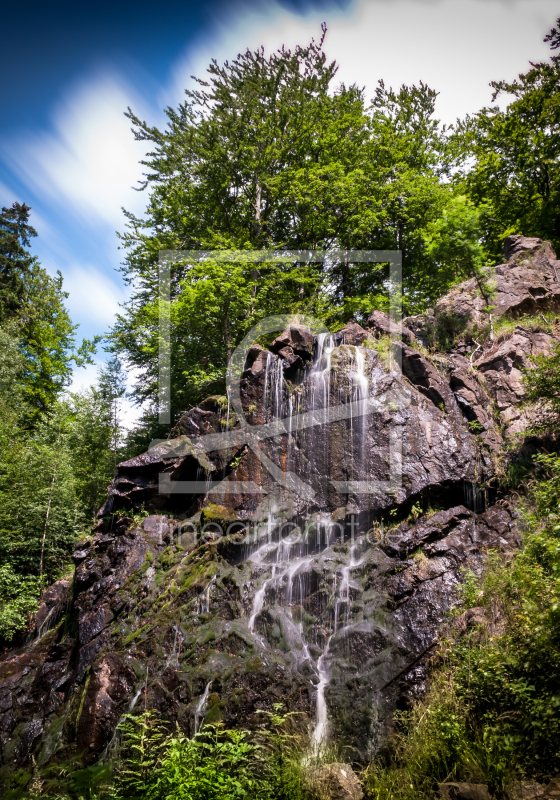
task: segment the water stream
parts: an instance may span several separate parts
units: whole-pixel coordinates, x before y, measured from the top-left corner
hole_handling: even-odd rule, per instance
[[[208,697],[212,683],[212,681],[209,681],[206,686],[204,692],[197,705],[195,710],[194,729],[195,734],[199,731],[200,725],[206,713],[207,707],[207,703]]]
[[[327,514],[325,519],[315,519],[314,533],[310,536],[308,524],[303,534],[303,522],[310,523],[308,518],[292,524],[287,536],[281,519],[273,519],[265,542],[249,555],[258,588],[255,592],[248,627],[258,644],[263,648],[271,647],[259,631],[259,619],[266,608],[277,611],[298,640],[300,663],[307,662],[313,675],[316,694],[316,711],[312,740],[315,752],[319,751],[328,737],[329,721],[326,695],[331,679],[333,638],[343,639],[352,621],[351,603],[352,591],[361,592],[361,588],[352,581],[352,572],[363,562],[355,560],[356,543],[352,538],[346,556],[341,552],[343,541],[333,533],[331,518]],[[314,410],[328,407],[334,397],[331,382],[331,363],[336,347],[331,334],[320,334],[317,338],[315,357],[304,382],[289,392],[284,379],[281,359],[268,355],[266,367],[264,395],[265,413],[268,420],[276,418],[284,419],[287,433],[284,467],[285,471],[292,470],[306,482],[306,465],[319,453],[324,464],[329,464],[329,439],[318,425],[292,436],[292,417],[302,410]],[[349,477],[355,478],[354,470],[363,476],[366,456],[365,441],[369,384],[367,373],[367,350],[357,347],[345,346],[344,354],[349,363],[348,382],[335,388],[337,401],[354,403],[354,419],[347,420],[348,433],[345,457],[348,461]],[[311,573],[325,575],[325,563],[331,567],[332,581],[326,580],[320,589],[331,597],[313,624],[303,623],[303,608],[312,593],[310,587]],[[359,410],[356,416],[356,400]]]

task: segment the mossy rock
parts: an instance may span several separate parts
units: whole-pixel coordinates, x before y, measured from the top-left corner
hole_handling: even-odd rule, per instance
[[[214,395],[206,398],[199,404],[199,408],[205,411],[211,411],[216,413],[223,412],[227,412],[228,404],[228,400],[227,396],[221,395]]]
[[[222,505],[214,504],[210,504],[202,508],[200,520],[201,529],[208,523],[218,523],[223,527],[228,525],[236,520],[236,515],[234,511]]]

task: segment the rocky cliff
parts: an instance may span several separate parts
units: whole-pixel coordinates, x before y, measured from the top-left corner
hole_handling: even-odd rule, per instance
[[[350,757],[363,762],[382,746],[396,708],[404,708],[425,688],[425,658],[447,611],[455,604],[464,568],[479,570],[488,549],[509,552],[520,544],[515,507],[499,492],[499,479],[516,448],[529,446],[530,409],[524,408],[521,376],[533,354],[547,352],[560,338],[550,317],[560,300],[556,258],[547,243],[512,236],[506,243],[506,261],[495,269],[494,339],[487,336],[484,305],[473,282],[460,285],[428,314],[396,326],[378,311],[362,327],[353,321],[337,334],[316,334],[301,324],[291,325],[266,349],[254,344],[248,349],[234,395],[210,398],[180,418],[168,441],[119,466],[92,537],[76,545],[74,579],[48,589],[27,646],[7,653],[0,662],[0,734],[3,780],[28,781],[32,765],[69,761],[80,754],[88,764],[109,756],[122,714],[150,707],[191,734],[206,721],[222,719],[227,725],[257,726],[260,712],[278,702],[301,714],[315,748],[332,738],[349,748]],[[425,349],[443,329],[446,349],[430,356]]]

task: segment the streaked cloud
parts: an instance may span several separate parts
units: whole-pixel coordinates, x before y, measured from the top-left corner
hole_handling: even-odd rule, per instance
[[[91,264],[87,266],[74,266],[64,270],[64,288],[69,294],[68,305],[71,317],[89,325],[95,325],[100,332],[108,330],[115,320],[115,316],[119,311],[119,304],[125,300],[127,294],[126,289]]]
[[[36,194],[58,202],[64,207],[70,217],[77,216],[92,226],[104,223],[113,230],[122,226],[121,206],[141,214],[146,198],[133,190],[143,170],[139,163],[146,151],[145,143],[135,142],[130,130],[130,122],[123,116],[127,106],[133,105],[141,115],[146,113],[146,102],[118,72],[105,72],[84,80],[68,89],[64,99],[53,113],[51,131],[44,130],[21,136],[15,141],[6,143],[5,148],[14,173]]]
[[[253,49],[262,44],[269,53],[283,44],[292,48],[320,37],[320,22],[326,20],[328,27],[325,49],[328,55],[339,63],[338,81],[365,86],[368,97],[372,97],[379,78],[392,87],[424,81],[439,92],[437,112],[447,124],[490,103],[491,91],[488,85],[491,80],[512,79],[529,66],[529,60],[547,59],[550,50],[541,40],[559,13],[557,0],[390,0],[359,0],[343,7],[332,4],[304,3],[305,14],[287,13],[284,3],[273,1],[262,5],[249,4],[241,11],[238,5],[216,23],[216,34],[195,50],[191,49],[175,65],[172,82],[165,94],[165,101],[174,105],[182,100],[185,86],[192,85],[191,74],[202,77],[211,58],[230,59],[248,47]]]

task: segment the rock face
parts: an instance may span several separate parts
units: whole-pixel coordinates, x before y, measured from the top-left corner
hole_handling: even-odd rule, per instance
[[[366,328],[371,329],[375,335],[390,335],[395,338],[400,338],[408,344],[412,345],[416,338],[414,333],[405,325],[392,322],[388,314],[376,309],[368,318],[366,322]]]
[[[530,420],[530,415],[521,407],[524,396],[524,390],[522,382],[523,373],[531,364],[531,360],[536,356],[549,353],[558,342],[557,336],[541,331],[530,330],[518,325],[513,334],[504,340],[486,344],[475,363],[476,369],[483,377],[488,393],[495,402],[502,422],[506,425],[510,434],[522,432]]]
[[[506,263],[499,265],[492,270],[491,277],[495,285],[495,297],[492,301],[494,318],[506,314],[515,317],[527,313],[538,313],[545,309],[558,308],[560,304],[560,263],[550,245],[539,240],[518,236],[511,236],[506,239],[504,247]],[[437,303],[435,309],[436,316],[454,317],[465,322],[473,322],[479,325],[487,324],[487,316],[483,310],[487,304],[478,290],[475,278],[461,284]]]
[[[37,618],[34,642],[0,659],[0,778],[7,786],[15,770],[23,782],[33,758],[38,767],[80,755],[90,765],[104,756],[121,716],[136,708],[151,708],[190,735],[204,719],[241,727],[260,725],[259,713],[282,701],[286,710],[298,712],[316,747],[331,738],[345,747],[350,760],[365,761],[383,745],[396,708],[406,708],[425,687],[426,656],[456,595],[465,565],[478,571],[488,549],[509,553],[519,545],[515,509],[499,495],[495,478],[508,430],[521,431],[522,373],[531,354],[548,351],[556,335],[521,326],[500,339],[483,343],[474,362],[455,350],[427,357],[402,328],[387,350],[381,316],[377,321],[366,329],[352,321],[338,334],[313,336],[304,326],[292,325],[267,349],[251,346],[231,398],[211,397],[181,417],[168,440],[119,466],[92,538],[76,544],[74,582],[50,587]],[[509,244],[513,260],[497,269],[514,281],[509,297],[518,292],[523,258],[532,272],[547,274],[555,263],[548,245],[518,239]],[[431,316],[414,321],[414,331],[429,329]],[[486,623],[471,614],[464,626]],[[556,285],[543,279],[553,297]]]

